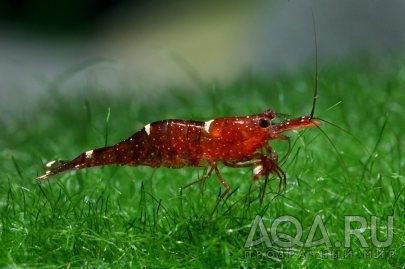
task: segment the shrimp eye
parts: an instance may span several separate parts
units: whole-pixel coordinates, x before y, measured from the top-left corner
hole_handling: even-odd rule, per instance
[[[262,118],[264,119],[260,119],[259,122],[259,126],[262,128],[266,128],[270,126],[270,120],[268,119]]]

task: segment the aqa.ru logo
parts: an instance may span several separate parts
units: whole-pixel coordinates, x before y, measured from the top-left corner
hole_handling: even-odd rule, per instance
[[[313,247],[325,244],[326,247],[332,247],[332,243],[329,237],[328,233],[321,216],[320,215],[316,215],[313,222],[307,237],[305,241],[302,241],[303,233],[303,229],[301,223],[295,217],[288,215],[281,216],[275,219],[271,225],[270,230],[271,241],[270,238],[261,216],[257,215],[251,227],[250,231],[244,247],[252,247],[264,243],[269,248],[275,244],[280,247],[289,248],[296,246],[301,247]],[[363,234],[368,228],[370,231],[370,236],[371,244],[380,248],[389,247],[393,241],[393,229],[394,221],[393,216],[388,216],[386,230],[387,237],[385,241],[379,241],[377,237],[377,231],[380,231],[377,226],[377,216],[371,216],[371,222],[369,226],[365,217],[352,215],[354,216],[345,216],[344,221],[344,248],[351,248],[351,236],[357,237],[362,247],[366,248],[370,246]],[[286,233],[278,232],[278,227],[283,223],[287,223],[295,227],[295,235],[291,235]],[[314,237],[318,229],[323,237],[315,241],[314,242]],[[341,241],[335,241],[333,246],[338,247],[342,245]],[[258,228],[260,231],[260,237],[254,240],[254,238],[257,233]],[[352,223],[357,223],[358,228],[351,228],[353,227]]]

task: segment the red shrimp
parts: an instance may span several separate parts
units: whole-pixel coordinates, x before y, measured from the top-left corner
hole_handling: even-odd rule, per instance
[[[122,165],[160,167],[180,168],[185,166],[208,167],[208,173],[202,178],[189,184],[184,188],[208,178],[214,172],[219,180],[225,188],[218,200],[222,200],[230,190],[230,186],[221,175],[218,169],[218,162],[230,167],[254,167],[252,179],[256,180],[261,177],[267,178],[272,173],[280,179],[279,187],[286,184],[286,178],[285,174],[278,164],[278,156],[269,145],[269,141],[277,139],[285,140],[289,138],[282,133],[286,131],[314,127],[320,123],[311,115],[283,121],[274,125],[272,121],[276,116],[275,112],[270,109],[260,114],[241,117],[226,117],[203,121],[181,120],[175,119],[159,121],[148,124],[142,129],[127,139],[112,146],[104,147],[85,152],[70,161],[53,161],[46,164],[47,170],[45,174],[37,178],[43,180],[60,173],[71,170],[77,170],[90,167],[115,164]]]

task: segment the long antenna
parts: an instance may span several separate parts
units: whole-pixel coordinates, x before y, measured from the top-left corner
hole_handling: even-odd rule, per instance
[[[312,107],[310,114],[310,118],[313,118],[315,111],[316,103],[318,95],[318,53],[317,34],[315,20],[315,16],[313,10],[311,10],[312,12],[312,18],[314,35],[315,51],[315,74],[314,89],[314,93]]]

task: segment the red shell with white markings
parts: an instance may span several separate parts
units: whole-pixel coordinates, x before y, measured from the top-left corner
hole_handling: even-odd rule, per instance
[[[278,165],[278,154],[273,151],[268,142],[275,139],[287,139],[283,132],[291,130],[314,127],[320,123],[311,116],[302,117],[283,121],[274,125],[272,121],[276,115],[273,111],[269,109],[260,114],[241,117],[224,117],[207,121],[179,120],[175,119],[159,121],[148,124],[141,130],[137,132],[127,139],[112,146],[90,150],[81,154],[70,161],[53,161],[45,165],[48,169],[44,175],[37,178],[41,180],[62,172],[90,167],[113,164],[134,166],[143,165],[154,167],[162,166],[176,168],[187,166],[210,166],[207,176],[195,182],[200,181],[211,175],[214,170],[220,181],[226,188],[220,198],[224,197],[229,191],[230,187],[219,173],[217,166],[220,162],[231,167],[254,167],[253,179],[274,174],[280,178],[280,185],[285,183],[285,174]]]

